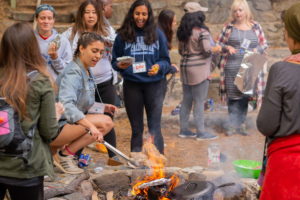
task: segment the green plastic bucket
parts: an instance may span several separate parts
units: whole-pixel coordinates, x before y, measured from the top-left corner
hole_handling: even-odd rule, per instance
[[[257,179],[258,178],[261,171],[262,162],[251,160],[236,160],[232,162],[236,171],[241,177],[248,178],[253,178]]]

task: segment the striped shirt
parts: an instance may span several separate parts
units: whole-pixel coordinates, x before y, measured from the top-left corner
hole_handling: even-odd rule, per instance
[[[225,81],[225,75],[224,68],[227,62],[229,55],[229,54],[225,47],[226,47],[228,41],[234,26],[232,21],[231,23],[225,24],[221,33],[218,39],[218,43],[216,43],[222,47],[221,59],[219,64],[220,72],[220,91],[221,97],[223,100],[226,98]],[[253,21],[251,21],[252,27],[252,29],[255,33],[258,39],[258,43],[259,43],[258,49],[260,53],[264,53],[268,46],[267,43],[264,33],[261,27],[257,22]],[[259,73],[257,86],[256,93],[259,102],[262,102],[261,101],[264,91],[266,80],[266,78],[265,71],[263,71]]]
[[[228,97],[232,99],[237,99],[241,98],[243,94],[242,93],[237,87],[234,83],[235,78],[240,68],[245,52],[243,48],[241,48],[242,42],[246,39],[250,41],[250,44],[247,50],[251,50],[258,47],[258,40],[255,34],[252,29],[250,30],[238,30],[238,29],[234,27],[228,41],[227,45],[229,45],[233,47],[237,50],[236,54],[230,55],[224,68],[225,76],[225,86],[227,94]]]

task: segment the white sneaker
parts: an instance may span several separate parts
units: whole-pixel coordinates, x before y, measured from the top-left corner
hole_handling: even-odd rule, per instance
[[[54,159],[54,165],[62,171],[62,172],[70,174],[79,174],[84,172],[84,170],[80,168],[76,165],[76,161],[74,161],[74,157],[70,155],[71,156],[62,156],[58,155],[57,157],[59,157],[59,161],[56,160],[58,159]]]

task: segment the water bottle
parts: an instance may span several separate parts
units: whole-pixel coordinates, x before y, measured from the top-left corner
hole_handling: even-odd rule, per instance
[[[213,143],[208,146],[208,168],[214,170],[219,170],[220,168],[220,148],[219,144],[215,143]]]
[[[88,154],[81,154],[78,161],[78,166],[81,168],[88,166],[91,159],[90,155]]]
[[[208,101],[209,107],[209,111],[214,111],[214,101],[211,97]]]

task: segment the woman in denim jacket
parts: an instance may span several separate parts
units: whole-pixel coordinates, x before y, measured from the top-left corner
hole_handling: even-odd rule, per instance
[[[51,144],[53,153],[56,153],[57,148],[65,147],[58,154],[59,161],[55,159],[54,164],[64,172],[71,174],[77,174],[83,172],[83,170],[77,167],[73,162],[73,157],[78,150],[96,141],[103,142],[103,136],[109,132],[113,128],[113,123],[110,117],[102,114],[87,114],[89,109],[91,108],[95,101],[95,84],[90,71],[90,67],[94,67],[96,63],[100,60],[104,52],[104,44],[102,38],[95,33],[89,33],[87,32],[82,34],[78,41],[78,46],[75,52],[74,60],[66,67],[62,74],[58,77],[57,82],[59,86],[58,99],[64,106],[65,112],[59,122],[60,129],[60,133],[56,139]],[[112,105],[105,105],[104,111],[113,114],[116,107]]]

